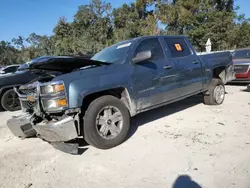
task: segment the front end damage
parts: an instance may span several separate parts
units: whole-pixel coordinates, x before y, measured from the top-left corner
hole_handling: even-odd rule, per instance
[[[19,97],[22,106],[23,114],[19,116],[14,117],[7,122],[8,127],[15,136],[24,138],[36,136],[49,143],[56,148],[68,153],[74,154],[78,154],[78,143],[69,143],[69,141],[73,141],[78,138],[80,133],[79,122],[79,117],[80,109],[75,109],[67,110],[67,99],[66,92],[63,90],[65,89],[62,82],[46,82],[42,83],[37,81],[37,82],[30,84],[25,85],[15,90]],[[53,88],[58,88],[54,92]]]

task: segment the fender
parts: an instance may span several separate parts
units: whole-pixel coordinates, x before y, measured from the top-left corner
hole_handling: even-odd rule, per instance
[[[134,94],[132,88],[128,87],[129,86],[125,84],[119,85],[112,85],[114,86],[108,85],[100,87],[96,86],[98,87],[85,88],[75,87],[77,85],[72,84],[69,88],[70,93],[69,98],[69,107],[72,108],[78,108],[82,106],[83,104],[84,99],[88,96],[93,94],[98,93],[102,94],[106,92],[115,91],[115,90],[120,88],[124,88],[124,90],[121,94],[121,99],[125,104],[128,108],[132,117],[133,116],[136,114],[136,106]],[[79,86],[78,83],[77,86]]]
[[[121,101],[123,101],[123,102],[128,109],[130,113],[131,117],[132,116],[136,115],[136,104],[135,99],[131,96],[133,96],[132,91],[127,89],[126,87],[122,86],[119,86],[115,87],[109,88],[111,87],[109,87],[105,89],[101,90],[92,90],[84,91],[80,93],[80,100],[82,105],[82,100],[83,102],[85,98],[93,94],[105,94],[106,92],[112,94],[116,94],[115,90],[118,89],[123,89],[125,90],[121,92]]]

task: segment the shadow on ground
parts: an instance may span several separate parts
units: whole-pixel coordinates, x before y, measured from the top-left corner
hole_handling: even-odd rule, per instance
[[[172,187],[173,188],[202,188],[199,184],[192,180],[190,176],[186,175],[182,175],[178,177],[174,183]]]
[[[181,101],[174,103],[152,110],[139,114],[133,118],[132,118],[131,122],[131,126],[130,131],[128,137],[128,139],[137,131],[138,127],[153,121],[163,117],[171,115],[183,110],[184,110],[197,105],[203,102],[203,96],[201,95],[198,95],[191,97]]]

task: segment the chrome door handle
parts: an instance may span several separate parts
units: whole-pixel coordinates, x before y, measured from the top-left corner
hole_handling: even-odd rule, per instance
[[[173,67],[171,65],[167,65],[167,66],[162,67],[165,69],[171,69]]]

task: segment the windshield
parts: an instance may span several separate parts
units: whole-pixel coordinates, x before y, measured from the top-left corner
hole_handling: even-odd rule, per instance
[[[248,50],[241,50],[235,51],[234,56],[233,54],[234,59],[250,59],[250,49]]]
[[[132,41],[124,41],[124,42],[116,44],[112,46],[106,48],[94,55],[91,59],[92,60],[93,60],[110,63],[120,63],[120,64],[124,62],[127,56],[127,54],[129,50],[132,43]]]

